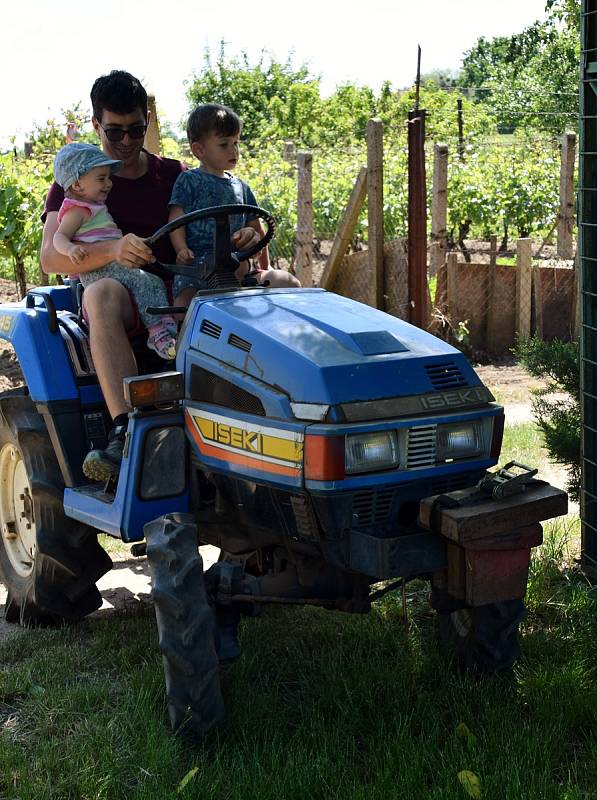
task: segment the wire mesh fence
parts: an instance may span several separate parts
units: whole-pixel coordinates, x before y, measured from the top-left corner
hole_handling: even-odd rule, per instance
[[[518,336],[525,338],[536,335],[540,339],[569,341],[578,335],[577,271],[574,260],[533,257],[542,243],[528,239],[517,240],[511,255],[500,257],[491,251],[478,248],[473,259],[468,262],[456,252],[449,253],[444,266],[440,269],[435,284],[432,330],[457,345],[465,346],[478,355],[501,356],[509,355]]]

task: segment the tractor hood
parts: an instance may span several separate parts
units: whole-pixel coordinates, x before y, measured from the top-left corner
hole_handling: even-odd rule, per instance
[[[284,392],[293,402],[335,404],[423,394],[483,385],[460,352],[441,340],[399,319],[360,303],[320,289],[270,290],[245,291],[213,297],[197,297],[190,308],[179,349],[193,360],[193,350],[208,355]]]

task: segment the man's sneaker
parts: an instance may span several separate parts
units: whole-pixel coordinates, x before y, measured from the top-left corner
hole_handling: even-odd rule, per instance
[[[117,426],[110,431],[108,435],[108,444],[105,450],[96,449],[89,452],[84,460],[82,468],[84,475],[94,481],[105,482],[112,478],[117,478],[119,473],[122,460],[127,427],[123,426]]]
[[[163,359],[169,361],[174,360],[176,356],[175,339],[172,333],[161,320],[160,322],[148,327],[148,331],[149,335],[147,344],[149,348],[155,351]]]

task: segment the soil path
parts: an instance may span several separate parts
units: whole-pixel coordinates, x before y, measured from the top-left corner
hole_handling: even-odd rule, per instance
[[[113,554],[114,568],[97,583],[103,597],[103,606],[88,619],[94,620],[119,611],[129,611],[150,603],[150,581],[146,560],[127,557]],[[531,377],[521,368],[516,365],[485,365],[474,367],[481,379],[494,393],[497,399],[506,409],[506,426],[531,421],[530,391],[541,383]],[[19,386],[22,382],[22,375],[12,347],[0,339],[0,392]],[[18,300],[14,285],[10,281],[0,280],[0,303]],[[555,485],[564,486],[564,472],[555,468],[541,475]],[[218,550],[213,547],[201,547],[205,569],[217,560]],[[0,640],[23,629],[0,618]],[[4,603],[6,596],[5,588],[0,583],[0,604]]]

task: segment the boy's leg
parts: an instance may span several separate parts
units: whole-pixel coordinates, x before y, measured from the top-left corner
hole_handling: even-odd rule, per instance
[[[281,269],[270,268],[270,269],[260,271],[255,276],[259,284],[261,284],[267,281],[270,288],[300,288],[301,284],[299,280],[288,271]]]
[[[188,307],[190,303],[197,291],[197,289],[193,287],[188,287],[183,289],[174,297],[173,304],[176,306]]]

